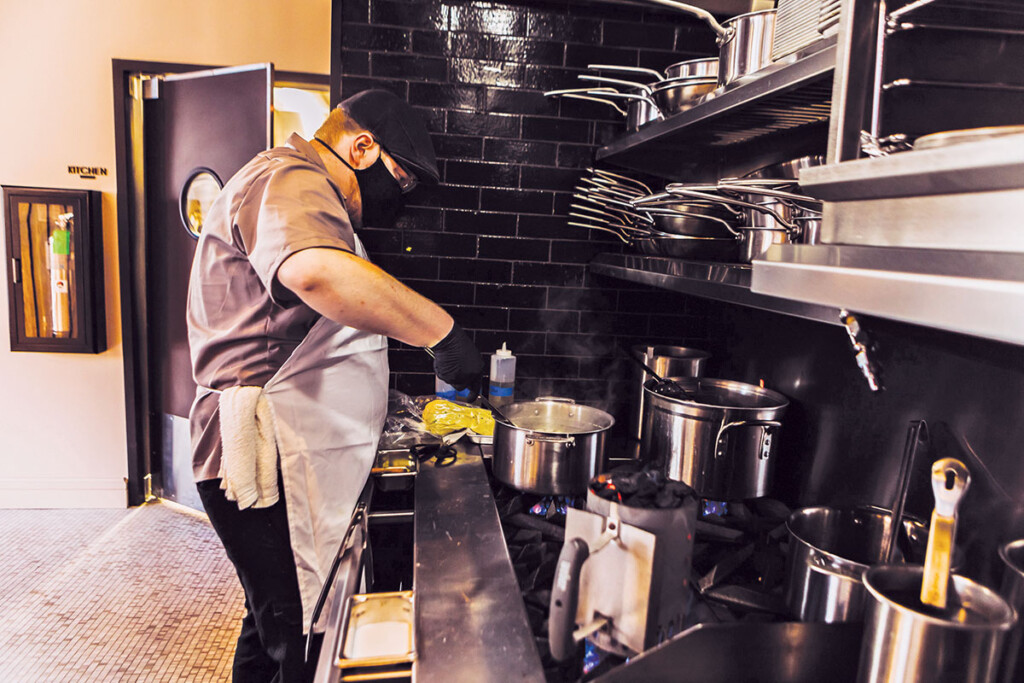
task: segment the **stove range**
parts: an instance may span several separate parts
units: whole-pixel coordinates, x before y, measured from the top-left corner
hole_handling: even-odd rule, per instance
[[[790,511],[783,503],[770,499],[728,502],[701,500],[694,544],[691,583],[695,588],[683,628],[705,623],[782,621],[786,619],[783,597],[785,574],[785,521]],[[571,507],[584,508],[585,499],[548,497],[516,491],[492,480],[493,496],[530,624],[548,681],[554,683],[592,679],[622,664],[627,660],[599,650],[587,641],[580,660],[561,663],[551,658],[547,636],[549,605],[556,565],[565,535],[566,510]]]

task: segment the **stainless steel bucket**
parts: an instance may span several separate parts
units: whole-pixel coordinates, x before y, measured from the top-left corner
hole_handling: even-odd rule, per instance
[[[662,377],[678,376],[695,377],[702,375],[705,363],[710,356],[709,352],[680,346],[658,345],[634,345],[631,350],[634,356],[639,358]],[[641,438],[643,421],[644,407],[646,398],[642,386],[652,377],[636,363],[632,384],[634,388],[631,435],[638,440]]]
[[[1020,623],[1020,615],[1024,607],[1024,538],[1002,545],[999,549],[999,556],[1004,566],[1000,594],[1018,613],[1018,623],[1008,637],[1000,673],[999,680],[1010,683],[1024,680],[1024,660],[1020,656],[1024,624]]]
[[[893,521],[890,511],[877,508],[836,508],[819,506],[804,508],[793,512],[787,520],[789,543],[785,599],[791,615],[801,621],[832,623],[862,620],[868,592],[862,585],[862,574],[871,566],[883,562],[883,544]],[[927,530],[920,521],[904,519],[899,547],[909,548],[911,554],[910,561],[923,558],[927,541]]]
[[[496,419],[492,463],[493,473],[502,482],[518,490],[546,495],[578,495],[584,493],[591,478],[603,472],[607,461],[605,453],[605,435],[614,423],[614,418],[604,411],[563,398],[545,397],[533,401],[514,403],[504,408],[503,413],[516,427]]]
[[[962,683],[986,683],[995,680],[1004,641],[1016,618],[1014,610],[995,592],[965,577],[954,574],[950,576],[964,615],[962,619],[949,615],[934,616],[922,611],[919,601],[923,570],[921,566],[884,565],[870,568],[862,578],[869,595],[857,679],[859,683],[932,683],[948,681]]]
[[[693,395],[692,399],[669,397],[656,392],[657,382],[651,379],[644,386],[645,402],[640,452],[642,460],[662,470],[669,478],[687,483],[703,497],[721,500],[733,500],[760,497],[769,493],[777,449],[777,436],[788,401],[782,394],[760,387],[728,380],[702,378],[670,377]]]

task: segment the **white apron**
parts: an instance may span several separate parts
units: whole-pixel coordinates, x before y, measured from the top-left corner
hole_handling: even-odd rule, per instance
[[[357,330],[321,317],[272,378],[265,384],[263,392],[273,410],[290,537],[302,602],[304,633],[310,630],[313,609],[370,471],[387,412],[388,376],[387,339],[384,335]],[[362,243],[355,237],[356,254],[366,259]]]

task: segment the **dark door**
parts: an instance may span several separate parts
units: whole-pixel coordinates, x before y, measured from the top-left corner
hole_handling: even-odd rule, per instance
[[[191,369],[185,318],[188,279],[197,241],[192,205],[186,196],[191,186],[193,197],[210,196],[211,177],[222,185],[257,153],[270,147],[273,65],[262,64],[169,75],[150,80],[143,111],[146,223],[146,311],[152,429],[154,440],[154,486],[158,495],[201,509],[192,481],[188,417],[195,390]]]

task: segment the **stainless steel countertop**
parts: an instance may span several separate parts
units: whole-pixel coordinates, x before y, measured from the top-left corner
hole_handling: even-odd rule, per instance
[[[544,681],[543,670],[502,533],[481,457],[460,453],[457,462],[449,467],[421,466],[417,477],[415,495],[415,517],[414,586],[416,606],[417,659],[413,667],[413,679],[421,683],[467,681]]]

